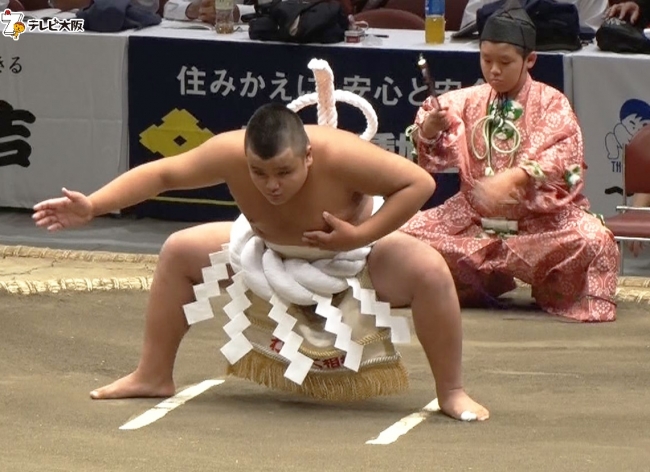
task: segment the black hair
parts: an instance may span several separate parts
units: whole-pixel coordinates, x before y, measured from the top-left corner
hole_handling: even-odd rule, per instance
[[[288,148],[292,149],[296,154],[304,153],[309,144],[309,140],[302,121],[298,115],[281,103],[271,103],[262,106],[256,110],[247,124],[244,141],[246,152],[250,151],[260,158],[265,160],[273,158]]]

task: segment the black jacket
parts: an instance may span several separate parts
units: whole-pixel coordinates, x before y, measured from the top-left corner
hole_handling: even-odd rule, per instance
[[[648,27],[650,24],[650,0],[634,0],[639,5],[640,9],[640,16],[638,22],[637,20],[637,25],[644,27]]]

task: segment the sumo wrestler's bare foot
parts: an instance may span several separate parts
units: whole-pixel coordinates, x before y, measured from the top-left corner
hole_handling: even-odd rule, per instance
[[[135,398],[168,397],[174,395],[175,391],[174,381],[154,382],[141,378],[136,371],[110,384],[95,390],[90,393],[91,399],[110,399]]]
[[[452,418],[463,421],[483,421],[489,419],[489,411],[484,407],[473,400],[467,395],[463,389],[454,389],[443,393],[439,391],[439,396],[438,401],[441,411]]]

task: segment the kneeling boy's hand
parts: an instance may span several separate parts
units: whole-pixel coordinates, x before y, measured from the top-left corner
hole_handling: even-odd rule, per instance
[[[450,125],[449,120],[447,116],[448,108],[444,107],[443,108],[432,110],[425,118],[420,128],[420,133],[423,138],[428,139],[436,139],[440,133],[447,130]]]

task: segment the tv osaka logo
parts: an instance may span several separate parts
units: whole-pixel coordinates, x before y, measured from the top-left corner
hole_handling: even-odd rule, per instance
[[[38,31],[61,32],[84,32],[84,20],[75,18],[69,19],[50,18],[45,19],[30,18],[26,20],[23,12],[13,12],[9,9],[5,9],[0,16],[0,22],[4,24],[2,32],[3,36],[11,38],[16,41],[19,39],[20,35],[26,32]]]

